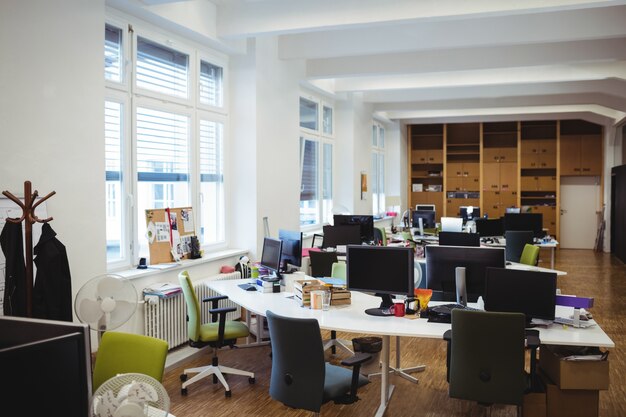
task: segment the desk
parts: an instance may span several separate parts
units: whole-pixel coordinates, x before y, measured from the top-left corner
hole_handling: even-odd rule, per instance
[[[508,269],[512,269],[541,272],[555,273],[559,276],[566,276],[567,272],[563,271],[546,268],[534,266],[518,263],[510,262],[504,266]],[[426,263],[426,258],[419,258],[414,261],[420,263]]]
[[[451,328],[450,324],[429,322],[425,319],[412,319],[392,317],[381,317],[369,316],[364,313],[365,309],[378,306],[381,298],[353,291],[351,305],[333,306],[328,311],[314,310],[300,306],[295,299],[285,297],[291,293],[265,293],[246,291],[238,287],[242,280],[207,281],[208,286],[213,290],[224,295],[247,310],[258,315],[265,315],[267,310],[283,316],[298,318],[313,318],[318,321],[321,329],[365,334],[380,335],[384,341],[381,356],[381,400],[375,416],[383,415],[395,387],[389,383],[390,344],[390,336],[397,336],[442,339],[444,332]],[[576,329],[552,323],[548,328],[538,328],[542,344],[582,346],[614,347],[614,343],[599,326],[585,329]],[[568,316],[567,307],[557,307],[557,315]]]
[[[558,241],[552,239],[548,242],[534,243],[534,245],[540,248],[547,248],[551,250],[551,261],[550,268],[554,270],[555,260],[555,250],[559,243]],[[506,247],[506,242],[505,238],[498,238],[498,243],[482,243],[481,241],[481,246],[492,247]]]

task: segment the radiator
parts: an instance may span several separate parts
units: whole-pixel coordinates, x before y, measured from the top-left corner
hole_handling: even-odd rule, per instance
[[[170,349],[188,343],[188,335],[186,318],[187,314],[186,305],[183,294],[181,293],[167,298],[159,298],[154,302],[144,302],[144,334],[150,336],[165,340]],[[225,280],[240,279],[240,272],[215,275],[200,281],[193,282],[195,292],[201,307],[201,323],[210,323],[210,316],[209,311],[210,303],[202,303],[203,298],[220,295],[207,287],[207,282],[215,280]],[[238,310],[226,314],[226,320],[238,320],[241,316],[241,307],[229,300],[223,300],[219,302],[219,307],[234,307]]]

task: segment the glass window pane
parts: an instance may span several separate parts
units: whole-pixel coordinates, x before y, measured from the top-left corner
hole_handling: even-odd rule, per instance
[[[377,139],[378,129],[376,125],[373,125],[372,128],[372,146],[375,147],[377,146],[378,141]]]
[[[333,131],[333,109],[329,107],[325,106],[323,106],[323,133],[328,135],[332,135]]]
[[[124,243],[122,207],[123,184],[122,179],[122,104],[117,102],[105,101],[105,159],[106,181],[106,223],[107,257],[107,262],[119,261],[124,255]]]
[[[301,184],[300,207],[300,225],[319,224],[318,179],[319,155],[318,148],[318,142],[301,138]]]
[[[189,57],[188,55],[155,43],[144,38],[137,37],[137,58],[136,69],[137,73],[136,78],[138,87],[147,89],[161,93],[184,98],[188,98],[188,77],[189,73],[188,68]]]
[[[333,188],[332,182],[333,180],[333,144],[324,143],[323,146],[323,154],[322,191],[322,222],[329,222],[332,217],[332,210]]]
[[[313,130],[318,130],[318,105],[316,102],[300,97],[300,127],[307,128]]]
[[[224,211],[223,144],[223,124],[206,120],[200,120],[200,170],[202,201],[202,209],[200,215],[200,240],[202,244],[208,244],[225,241],[224,218]]]
[[[217,107],[223,107],[223,68],[201,60],[201,62],[199,85],[200,92],[199,93],[201,103]]]
[[[122,58],[122,30],[107,24],[105,27],[105,42],[104,55],[105,75],[105,79],[116,82],[122,82],[122,76],[121,66]]]
[[[378,145],[380,148],[384,148],[385,144],[385,129],[382,127],[380,127],[379,132],[379,141]]]

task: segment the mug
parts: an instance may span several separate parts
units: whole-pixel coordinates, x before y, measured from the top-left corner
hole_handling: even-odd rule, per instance
[[[395,302],[391,307],[390,309],[394,316],[399,317],[403,317],[405,314],[405,306],[404,302]]]

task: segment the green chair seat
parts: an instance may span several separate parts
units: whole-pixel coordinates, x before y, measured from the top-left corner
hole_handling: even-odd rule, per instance
[[[243,322],[228,321],[225,323],[224,340],[231,340],[246,337],[249,335],[249,329]],[[200,327],[199,342],[211,342],[219,340],[219,323],[207,323],[201,325]]]

